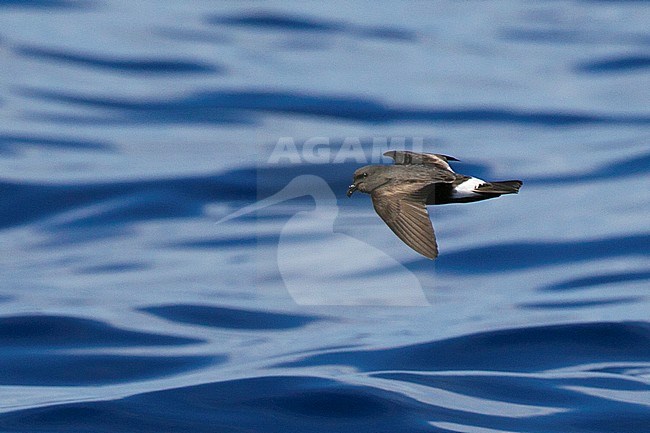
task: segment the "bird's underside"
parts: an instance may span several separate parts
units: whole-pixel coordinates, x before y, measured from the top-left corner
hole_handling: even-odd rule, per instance
[[[347,192],[349,196],[356,190],[370,193],[375,211],[394,233],[407,245],[424,256],[434,260],[439,255],[434,231],[425,205],[433,205],[451,203],[463,203],[484,200],[506,194],[517,193],[522,181],[486,182],[476,178],[455,173],[447,161],[458,161],[454,158],[446,155],[420,153],[405,151],[389,151],[383,154],[395,160],[395,165],[363,167],[355,172],[355,181]]]

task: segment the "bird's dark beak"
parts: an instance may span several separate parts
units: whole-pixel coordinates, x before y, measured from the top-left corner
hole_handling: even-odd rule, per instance
[[[347,194],[348,197],[352,197],[351,196],[357,189],[357,188],[356,184],[351,184],[348,189]]]

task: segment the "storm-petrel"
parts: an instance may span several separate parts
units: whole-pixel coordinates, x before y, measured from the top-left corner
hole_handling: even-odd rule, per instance
[[[523,182],[516,180],[489,182],[473,177],[455,173],[447,161],[459,161],[455,158],[445,155],[392,150],[383,154],[395,160],[395,165],[370,165],[357,169],[354,173],[354,179],[347,192],[348,198],[357,190],[370,194],[376,212],[399,238],[410,247],[424,256],[434,260],[439,255],[434,231],[425,205],[473,202],[498,197],[503,194],[517,194]]]

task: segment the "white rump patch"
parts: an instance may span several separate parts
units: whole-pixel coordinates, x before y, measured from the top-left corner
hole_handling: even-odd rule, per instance
[[[452,198],[462,198],[473,197],[478,194],[474,191],[477,187],[486,183],[485,181],[477,178],[472,177],[464,182],[455,187],[452,193]]]

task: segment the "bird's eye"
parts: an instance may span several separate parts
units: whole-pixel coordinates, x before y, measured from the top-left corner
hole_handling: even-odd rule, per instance
[[[366,178],[368,175],[368,173],[364,172],[363,174],[362,172],[362,177]]]

